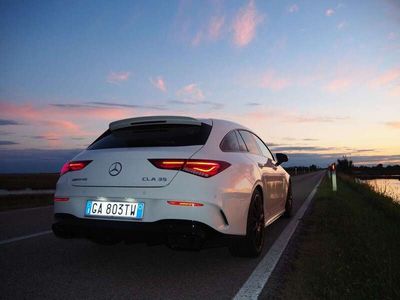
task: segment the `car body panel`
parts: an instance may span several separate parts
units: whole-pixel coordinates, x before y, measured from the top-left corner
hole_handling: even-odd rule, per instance
[[[76,156],[73,160],[94,160],[86,168],[80,171],[69,172],[61,176],[57,184],[55,196],[60,198],[67,197],[70,201],[55,202],[54,209],[55,214],[69,214],[80,219],[90,219],[94,217],[85,216],[85,206],[87,200],[140,202],[144,203],[144,217],[140,220],[121,219],[117,221],[145,223],[171,219],[196,221],[205,224],[223,234],[242,236],[246,234],[247,217],[252,194],[256,188],[261,188],[264,196],[264,208],[266,212],[266,225],[270,224],[284,209],[289,177],[282,167],[264,157],[242,152],[223,152],[219,147],[221,141],[229,131],[240,129],[250,130],[236,123],[217,119],[207,120],[199,120],[213,126],[206,143],[202,145],[179,147],[139,148],[92,150],[86,150]],[[228,162],[231,166],[211,178],[206,178],[180,171],[158,169],[147,161],[153,158],[175,158],[208,159]],[[167,201],[189,201],[203,204],[203,206],[189,207],[169,205]],[[112,177],[108,171],[113,162],[121,162],[123,171]],[[96,217],[97,220],[112,220],[112,218]],[[265,167],[260,168],[257,162],[263,163]],[[142,179],[156,178],[156,181]],[[160,182],[157,178],[166,178]]]

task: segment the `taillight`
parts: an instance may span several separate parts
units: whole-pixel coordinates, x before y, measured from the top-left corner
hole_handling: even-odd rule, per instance
[[[69,198],[63,197],[54,197],[54,202],[65,202],[69,201]]]
[[[182,201],[167,201],[168,204],[176,206],[194,207],[199,207],[204,205],[201,203],[196,202]]]
[[[155,167],[162,169],[179,170],[199,176],[208,178],[213,176],[221,172],[230,166],[230,164],[224,161],[205,160],[187,159],[148,159]]]
[[[73,171],[77,171],[81,170],[87,166],[93,160],[87,160],[83,161],[71,161],[64,164],[61,170],[60,175],[60,176],[68,172]]]

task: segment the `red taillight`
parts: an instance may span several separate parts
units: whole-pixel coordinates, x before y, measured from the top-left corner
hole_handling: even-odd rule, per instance
[[[148,159],[155,167],[162,169],[179,170],[203,177],[211,177],[221,172],[230,166],[230,164],[226,162],[222,161],[207,160],[203,160],[187,159],[189,160],[181,159]]]
[[[69,198],[64,198],[66,197],[62,198],[64,197],[54,197],[54,202],[65,202],[69,201]]]
[[[181,201],[167,201],[168,204],[176,206],[180,206],[193,207],[197,207],[204,206],[202,205],[204,204],[195,202]]]
[[[68,172],[72,171],[76,171],[81,170],[87,166],[93,160],[87,160],[83,161],[71,161],[64,164],[61,170],[60,175],[60,176]]]

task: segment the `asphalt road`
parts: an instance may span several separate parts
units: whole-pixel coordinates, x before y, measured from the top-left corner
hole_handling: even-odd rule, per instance
[[[175,251],[163,246],[147,246],[143,244],[107,246],[101,246],[85,240],[64,240],[55,238],[51,233],[44,235],[0,245],[0,291],[2,299],[19,299],[23,298],[36,299],[48,298],[53,299],[89,298],[104,299],[116,298],[147,299],[231,299],[242,286],[259,262],[288,223],[288,219],[281,218],[266,229],[266,238],[263,255],[258,259],[236,258],[231,256],[226,247],[204,249],[197,252]],[[25,209],[0,213],[0,241],[49,230],[52,223],[52,206],[43,208]],[[293,177],[294,211],[298,209],[325,172],[317,172],[309,174]]]

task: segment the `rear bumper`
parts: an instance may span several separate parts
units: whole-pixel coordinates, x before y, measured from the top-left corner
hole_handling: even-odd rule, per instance
[[[123,240],[127,242],[152,242],[173,244],[179,244],[183,241],[191,245],[196,244],[200,246],[204,241],[217,238],[222,239],[234,237],[229,235],[223,234],[200,222],[185,220],[165,220],[154,222],[137,222],[113,221],[78,218],[69,214],[57,213],[55,216],[55,222],[52,227],[54,234],[59,237],[64,238],[84,238],[93,239],[112,238],[116,240]]]

